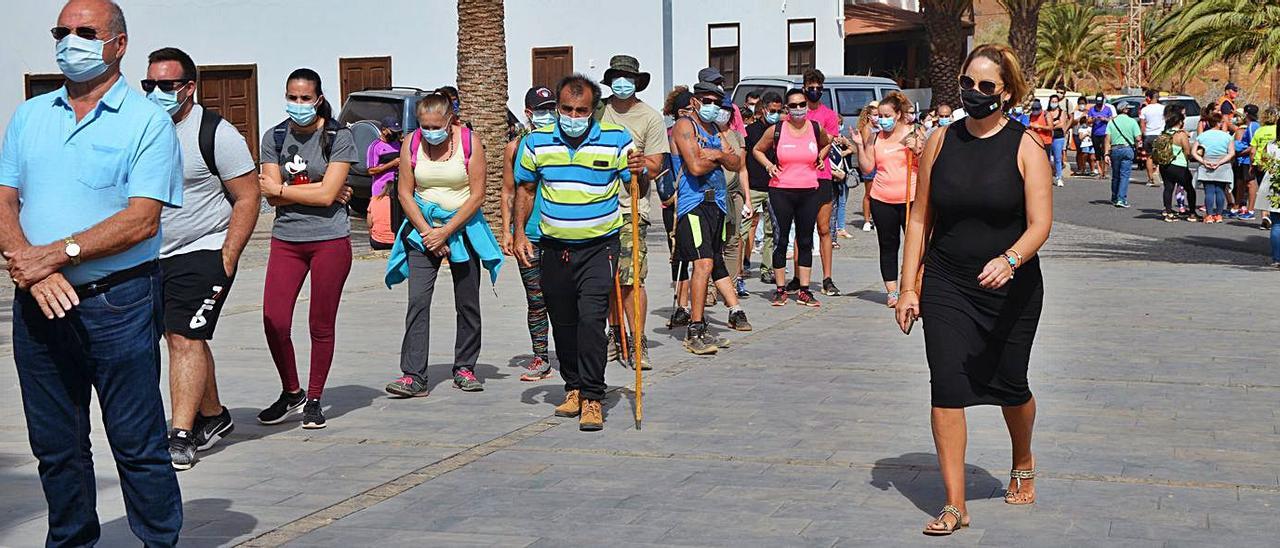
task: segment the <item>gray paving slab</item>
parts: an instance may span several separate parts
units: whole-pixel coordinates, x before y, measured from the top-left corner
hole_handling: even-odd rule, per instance
[[[878,279],[874,235],[856,232],[837,254],[837,282],[852,295],[825,299],[821,309],[768,308],[757,280],[744,304],[757,330],[727,335],[735,344],[715,358],[691,358],[680,349],[679,332],[662,328],[670,294],[655,268],[649,335],[656,368],[646,378],[644,430],[631,427],[633,372],[609,366],[608,428],[601,434],[582,434],[569,419],[510,444],[512,432],[547,419],[563,392],[559,382],[519,383],[520,361],[529,354],[522,293],[514,268],[505,269],[494,291],[481,291],[486,336],[478,370],[486,392],[466,395],[449,387],[453,324],[450,287],[440,285],[431,359],[432,396],[413,400],[390,400],[380,387],[395,376],[405,290],[381,287],[381,258],[361,248],[339,314],[337,351],[324,402],[331,426],[321,432],[303,431],[296,422],[270,427],[255,424],[254,414],[278,394],[278,382],[260,328],[265,238],[255,235],[214,345],[222,391],[237,423],[236,433],[180,477],[186,502],[184,545],[231,546],[272,531],[298,531],[290,545],[564,546],[568,544],[633,546],[847,546],[923,544],[919,530],[944,502],[928,422],[929,387],[921,333],[904,338],[892,324]],[[1040,502],[1032,508],[1009,508],[1000,498],[1009,465],[1007,434],[997,409],[970,410],[967,494],[975,526],[936,544],[1070,546],[1274,545],[1280,500],[1280,370],[1269,347],[1280,318],[1268,312],[1280,304],[1280,288],[1252,228],[1164,225],[1136,210],[1122,211],[1088,204],[1102,186],[1074,180],[1056,193],[1060,221],[1045,253],[1046,305],[1029,374],[1040,407],[1036,435]],[[0,546],[38,545],[45,535],[44,504],[29,449],[13,366],[0,369]],[[133,544],[105,438],[94,414],[103,545]],[[300,362],[306,364],[306,291],[294,319]],[[348,508],[341,519],[303,528],[306,516],[327,508]],[[662,239],[650,238],[653,264],[665,261]],[[496,442],[482,457],[465,457],[473,447]],[[351,497],[380,491],[399,484],[394,496]],[[708,315],[723,330],[723,307]],[[0,356],[12,356],[7,337],[0,340]],[[1151,199],[1135,186],[1134,203]]]

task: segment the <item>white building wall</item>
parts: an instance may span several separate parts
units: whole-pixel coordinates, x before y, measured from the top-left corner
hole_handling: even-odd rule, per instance
[[[341,94],[338,58],[393,55],[393,84],[432,88],[456,81],[456,4],[448,0],[380,0],[375,7],[342,0],[118,0],[127,19],[130,43],[121,69],[129,84],[136,89],[145,76],[147,53],[169,45],[183,49],[200,65],[257,64],[259,128],[263,131],[284,119],[284,79],[295,68],[308,67],[320,73],[327,97],[334,102],[336,112]],[[5,46],[0,49],[0,120],[6,125],[15,108],[25,99],[22,73],[59,73],[54,57],[54,42],[48,31],[55,25],[62,3],[58,0],[17,0],[6,7]],[[413,29],[411,42],[404,37],[406,29]]]
[[[393,84],[430,89],[456,80],[457,3],[449,0],[385,0],[367,5],[340,0],[119,0],[128,21],[130,42],[122,70],[134,89],[145,75],[147,52],[171,45],[187,51],[199,65],[257,64],[259,128],[268,128],[284,118],[283,80],[295,67],[312,67],[323,77],[327,95],[336,102],[340,98],[339,57],[393,56]],[[574,69],[599,80],[613,54],[625,53],[639,58],[642,69],[652,74],[652,84],[639,97],[658,109],[666,90],[676,83],[693,84],[698,70],[708,65],[708,23],[739,22],[741,76],[771,75],[786,73],[787,20],[815,18],[816,66],[830,75],[843,72],[842,0],[672,0],[673,54],[673,82],[663,81],[663,0],[634,0],[628,3],[585,0],[507,0],[506,17],[510,109],[520,114],[524,92],[531,85],[533,47],[573,45]],[[58,0],[20,0],[6,5],[6,45],[0,49],[0,123],[6,124],[15,108],[24,100],[23,73],[58,73],[48,29],[54,26],[62,3]]]
[[[815,66],[829,76],[842,74],[844,65],[843,20],[843,3],[839,0],[674,0],[674,83],[690,85],[696,82],[697,71],[708,65],[708,23],[739,23],[740,77],[779,75],[787,74],[788,19],[815,19]]]
[[[523,98],[532,81],[532,48],[563,46],[573,46],[573,69],[599,82],[608,66],[609,60],[615,54],[631,55],[639,61],[641,70],[651,74],[651,83],[646,90],[638,94],[640,100],[660,110],[667,87],[663,81],[662,0],[635,0],[630,2],[569,0],[508,0],[505,4],[505,24],[508,64],[509,108],[523,118]]]

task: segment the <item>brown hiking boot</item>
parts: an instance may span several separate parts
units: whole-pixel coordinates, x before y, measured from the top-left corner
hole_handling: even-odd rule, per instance
[[[581,411],[582,403],[580,399],[580,390],[572,390],[566,393],[564,402],[555,408],[555,416],[562,417],[574,417],[579,415]]]
[[[600,401],[596,400],[583,400],[581,408],[580,423],[579,427],[581,431],[598,431],[603,429],[603,425],[602,406]]]

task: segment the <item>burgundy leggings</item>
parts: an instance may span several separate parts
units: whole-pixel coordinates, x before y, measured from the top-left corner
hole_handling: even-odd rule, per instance
[[[309,323],[311,342],[311,363],[307,399],[320,399],[334,355],[335,322],[342,291],[352,265],[352,249],[349,237],[331,240],[311,242],[288,242],[272,238],[264,290],[263,315],[265,332],[268,345],[285,391],[296,392],[300,388],[291,333],[293,314],[301,288],[309,272],[311,273],[311,295],[309,313]]]

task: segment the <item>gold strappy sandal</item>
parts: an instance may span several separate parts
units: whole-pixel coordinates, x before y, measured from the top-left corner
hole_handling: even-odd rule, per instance
[[[1035,503],[1035,493],[1033,492],[1029,500],[1019,502],[1015,498],[1021,495],[1023,481],[1035,479],[1036,471],[1034,468],[1030,470],[1022,470],[1012,469],[1010,473],[1011,480],[1010,484],[1010,488],[1006,490],[1005,499],[1006,503],[1012,505],[1026,505]]]
[[[937,519],[927,523],[922,533],[930,536],[947,536],[952,534],[962,528],[969,527],[969,523],[955,506],[951,505],[947,505],[943,507]],[[948,514],[953,515],[956,519],[955,524],[947,527],[944,517]],[[929,527],[935,523],[941,524],[946,528],[940,529]]]

